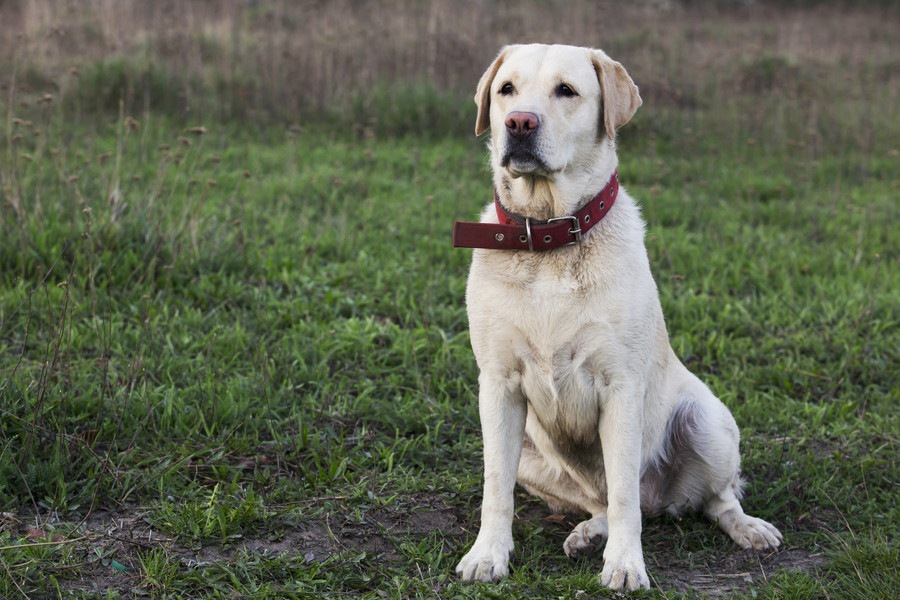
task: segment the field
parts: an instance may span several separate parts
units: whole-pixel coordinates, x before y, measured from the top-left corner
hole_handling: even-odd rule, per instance
[[[98,11],[80,11],[65,1],[0,2],[0,598],[612,598],[598,583],[600,553],[570,561],[561,546],[577,517],[557,515],[518,489],[511,577],[495,585],[459,583],[453,569],[476,536],[481,495],[481,445],[476,401],[477,383],[463,299],[470,252],[449,247],[452,222],[472,219],[491,196],[484,142],[473,138],[473,85],[500,45],[514,39],[557,40],[601,46],[627,67],[642,91],[644,106],[619,135],[620,180],[643,207],[650,256],[675,352],[730,406],[741,429],[747,511],[779,526],[786,544],[777,554],[742,551],[703,518],[644,520],[644,550],[653,589],[631,597],[676,599],[715,596],[779,599],[889,599],[899,587],[900,218],[900,45],[895,39],[898,10],[888,2],[778,9],[768,4],[639,2],[622,8],[618,28],[590,3],[500,2],[399,2],[387,13],[380,2],[196,2],[174,21],[175,3],[93,2]]]

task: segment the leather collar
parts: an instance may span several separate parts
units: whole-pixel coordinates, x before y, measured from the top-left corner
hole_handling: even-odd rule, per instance
[[[494,196],[499,223],[455,222],[453,234],[453,247],[513,250],[544,251],[579,243],[589,230],[599,223],[612,207],[618,194],[619,185],[617,172],[614,172],[606,186],[592,199],[573,215],[545,220],[536,220],[516,214],[503,207],[496,192]]]

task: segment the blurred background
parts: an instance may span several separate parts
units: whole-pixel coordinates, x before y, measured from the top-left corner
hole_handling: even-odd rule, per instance
[[[816,156],[824,144],[844,143],[862,150],[876,146],[878,136],[896,134],[896,128],[879,126],[886,117],[896,121],[900,67],[897,2],[889,0],[861,2],[765,2],[750,0],[639,0],[632,2],[529,0],[460,0],[452,2],[419,0],[196,0],[188,2],[172,0],[0,0],[0,78],[3,102],[27,106],[57,98],[61,109],[77,116],[104,113],[135,115],[154,110],[183,120],[238,119],[257,124],[288,123],[303,127],[323,124],[358,135],[471,135],[473,107],[470,100],[479,76],[503,44],[528,41],[598,46],[625,65],[641,89],[647,115],[661,122],[651,132],[665,135],[665,123],[677,115],[679,131],[696,116],[718,120],[743,141],[763,130],[778,144],[791,143]]]

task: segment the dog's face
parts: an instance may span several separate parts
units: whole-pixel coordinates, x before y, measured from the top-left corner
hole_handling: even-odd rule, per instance
[[[495,161],[513,177],[528,175],[550,177],[593,155],[592,149],[605,141],[614,139],[616,129],[628,121],[641,103],[637,88],[622,66],[598,50],[568,46],[531,44],[505,47],[482,77],[475,98],[478,109],[476,136],[491,128],[492,132],[491,144]]]

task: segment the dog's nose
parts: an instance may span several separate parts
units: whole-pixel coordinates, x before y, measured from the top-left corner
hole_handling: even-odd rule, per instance
[[[507,129],[512,136],[519,138],[524,138],[532,134],[539,127],[540,123],[538,115],[528,112],[512,112],[508,114],[505,123]]]

